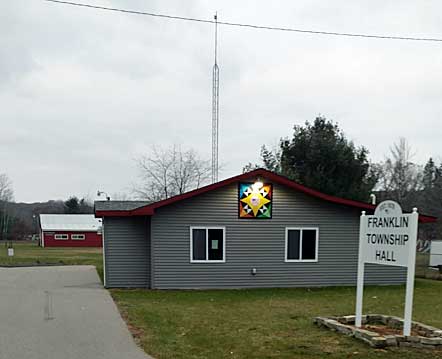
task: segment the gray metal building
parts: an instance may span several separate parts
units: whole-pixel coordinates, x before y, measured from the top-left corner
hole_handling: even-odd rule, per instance
[[[99,201],[95,203],[96,217],[103,217],[103,250],[105,287],[137,287],[163,289],[282,287],[355,285],[357,272],[359,219],[362,209],[371,214],[376,206],[365,203],[330,196],[308,188],[266,170],[259,169],[174,197],[156,203],[124,201]],[[396,284],[405,282],[406,272],[403,268],[377,265],[367,265],[366,284]],[[434,222],[434,217],[420,215],[420,222]]]

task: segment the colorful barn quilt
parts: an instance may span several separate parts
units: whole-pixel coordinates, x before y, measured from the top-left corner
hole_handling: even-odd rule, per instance
[[[264,183],[265,184],[255,183],[239,183],[239,218],[260,218],[264,219],[268,218],[272,218],[272,203],[273,189],[272,184]]]

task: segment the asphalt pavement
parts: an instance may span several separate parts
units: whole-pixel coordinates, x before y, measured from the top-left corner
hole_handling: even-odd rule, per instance
[[[59,266],[57,267],[0,268],[0,359],[97,359],[101,358],[112,359],[150,359],[135,343],[130,333],[108,291],[104,289],[93,266]]]

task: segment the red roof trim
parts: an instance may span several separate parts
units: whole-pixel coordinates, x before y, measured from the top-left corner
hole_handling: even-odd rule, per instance
[[[134,216],[153,215],[156,209],[168,205],[220,188],[239,181],[261,176],[273,182],[278,183],[320,199],[330,202],[369,211],[373,211],[377,206],[366,203],[342,198],[325,194],[316,190],[307,187],[293,181],[285,177],[263,169],[259,169],[232,177],[216,183],[212,184],[163,200],[129,211],[97,211],[95,216]],[[431,216],[419,215],[419,221],[425,223],[436,222],[437,218]]]

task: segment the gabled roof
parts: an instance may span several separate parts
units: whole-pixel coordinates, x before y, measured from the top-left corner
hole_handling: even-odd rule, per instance
[[[362,202],[356,201],[325,194],[316,190],[307,187],[285,177],[264,169],[256,169],[256,170],[245,173],[202,187],[198,189],[181,194],[167,199],[152,203],[146,205],[132,210],[99,210],[96,208],[95,213],[96,217],[115,216],[149,216],[154,214],[155,209],[181,201],[207,192],[212,191],[237,182],[254,178],[258,178],[262,177],[272,182],[280,184],[314,197],[329,202],[372,212],[377,206]],[[435,222],[438,218],[419,214],[419,220],[424,223]]]
[[[40,226],[43,231],[82,231],[95,232],[101,229],[101,220],[95,218],[93,214],[40,214]]]

